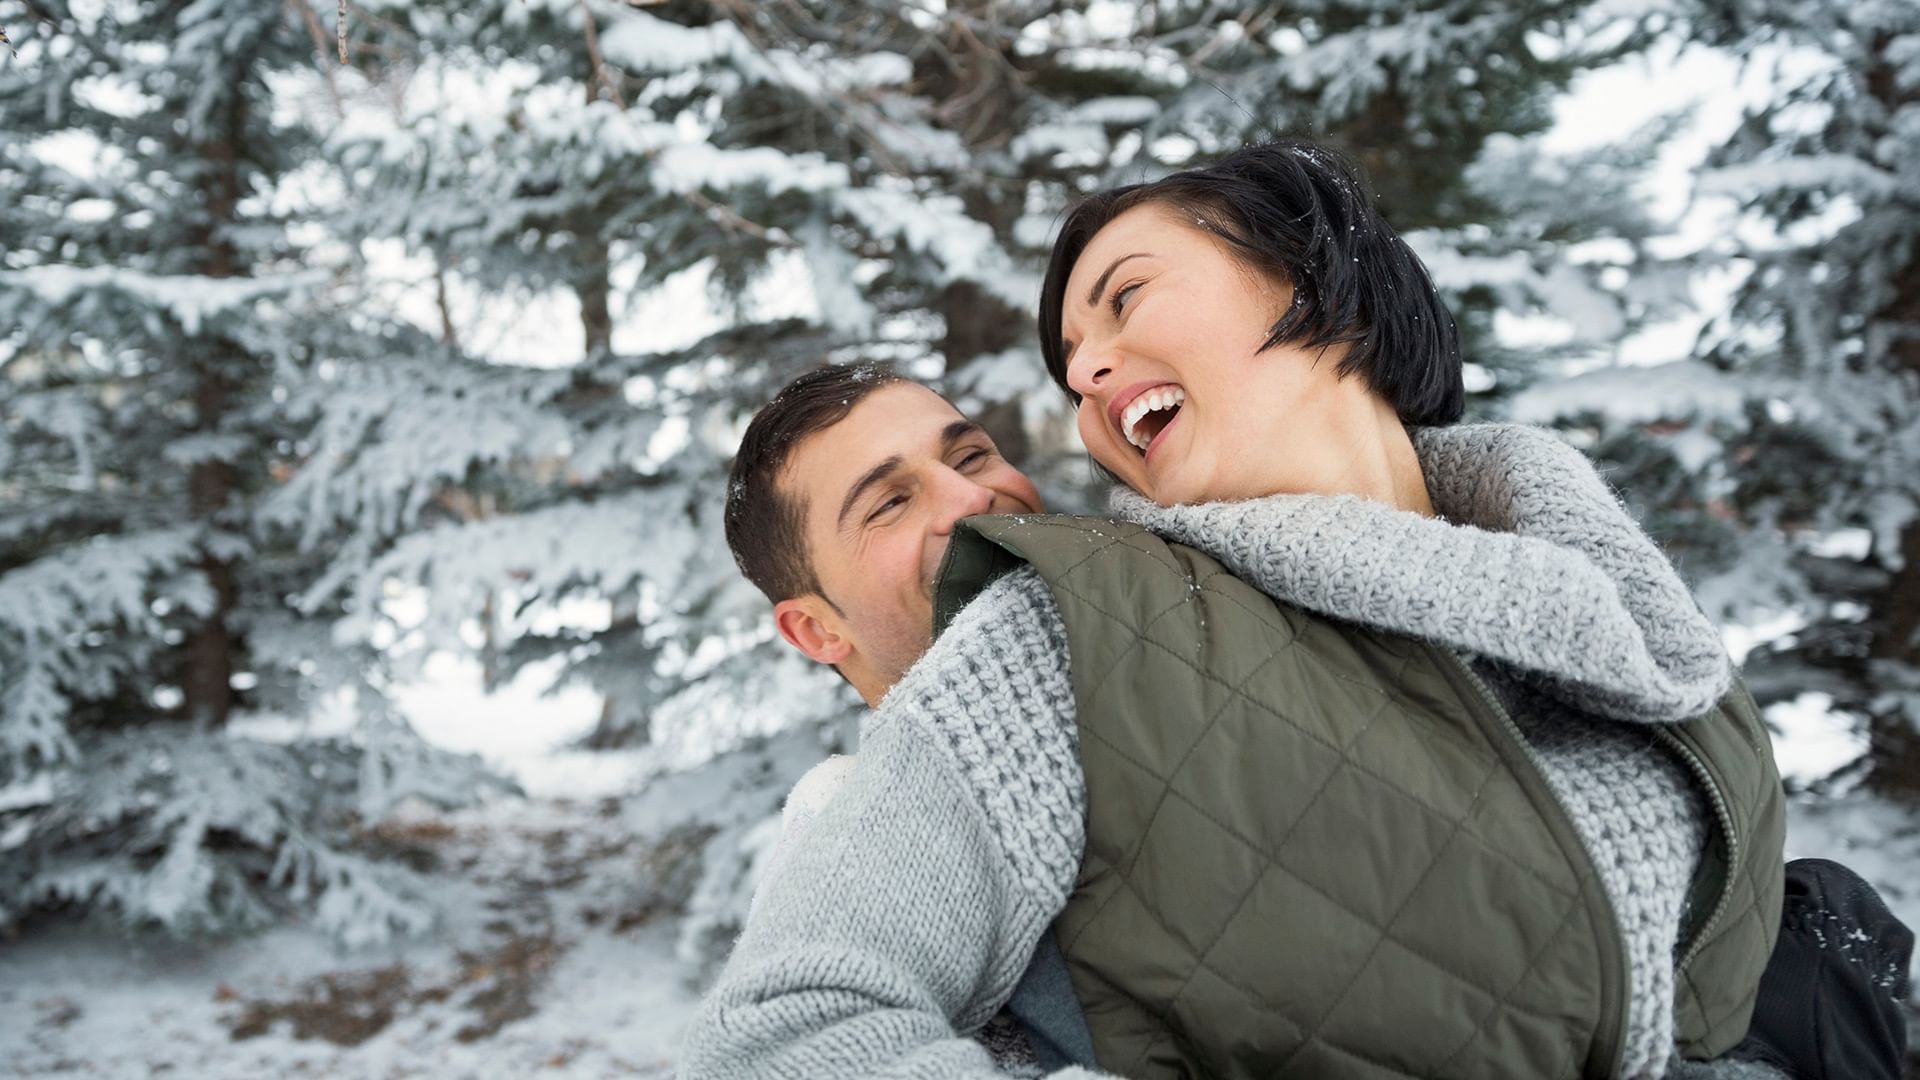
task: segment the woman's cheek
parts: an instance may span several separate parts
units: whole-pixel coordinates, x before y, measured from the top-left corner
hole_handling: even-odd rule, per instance
[[[1107,432],[1092,408],[1084,403],[1077,411],[1077,426],[1083,445],[1096,460],[1104,465],[1109,461],[1110,453],[1105,443]]]

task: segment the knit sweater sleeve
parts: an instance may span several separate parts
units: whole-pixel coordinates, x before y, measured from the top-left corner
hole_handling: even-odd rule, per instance
[[[1040,936],[1067,901],[1084,844],[1084,782],[1074,744],[1074,715],[1064,631],[1049,591],[1032,572],[1022,570],[986,589],[881,704],[839,789],[769,869],[744,932],[690,1029],[680,1068],[684,1078],[864,1077],[981,1078],[999,1075],[984,1047],[964,1036],[985,1023],[1009,998]]]
[[[1114,511],[1170,539],[1206,550],[1236,575],[1268,594],[1311,611],[1408,634],[1493,658],[1560,687],[1601,715],[1630,722],[1675,722],[1696,717],[1727,693],[1732,673],[1717,631],[1697,607],[1669,563],[1617,505],[1576,449],[1556,445],[1553,477],[1567,479],[1552,497],[1583,503],[1578,522],[1586,531],[1554,537],[1502,531],[1425,517],[1355,496],[1279,495],[1244,501],[1161,507],[1124,488],[1113,496]]]

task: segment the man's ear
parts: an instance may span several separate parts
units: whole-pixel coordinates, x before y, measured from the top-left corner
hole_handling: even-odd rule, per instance
[[[853,645],[844,634],[842,621],[835,617],[831,606],[820,596],[809,594],[777,602],[774,609],[777,627],[782,637],[815,662],[832,665],[842,664],[854,651]]]

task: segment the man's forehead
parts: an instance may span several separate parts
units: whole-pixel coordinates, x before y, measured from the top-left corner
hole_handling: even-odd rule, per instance
[[[957,408],[933,390],[914,382],[897,382],[876,389],[856,404],[841,420],[800,440],[794,447],[782,471],[781,486],[807,504],[831,496],[835,508],[845,488],[890,457],[937,443],[954,423],[966,420]]]

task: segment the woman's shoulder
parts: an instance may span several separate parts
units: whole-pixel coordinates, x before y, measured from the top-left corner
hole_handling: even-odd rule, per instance
[[[1588,462],[1584,453],[1567,441],[1554,429],[1532,424],[1505,422],[1471,422],[1410,428],[1409,432],[1423,454],[1452,452],[1484,454],[1489,447],[1496,447],[1509,453],[1520,452],[1531,453],[1565,462]]]

